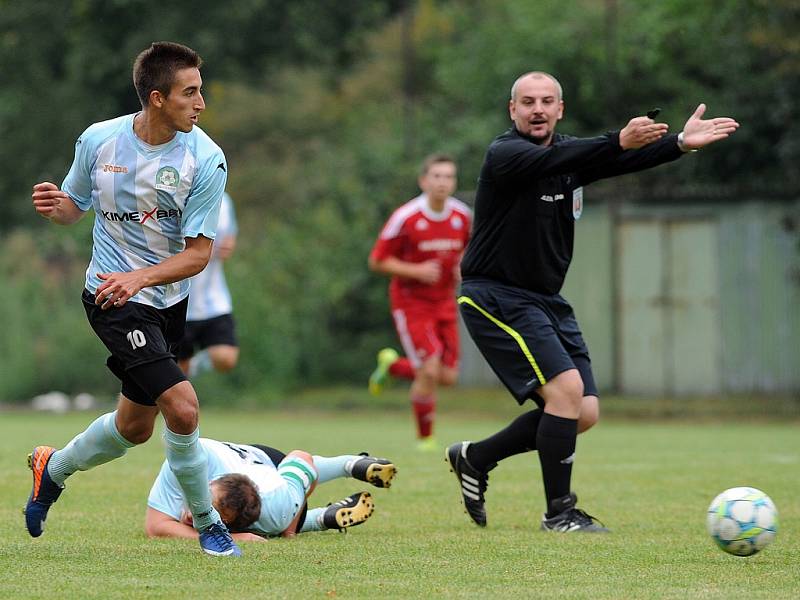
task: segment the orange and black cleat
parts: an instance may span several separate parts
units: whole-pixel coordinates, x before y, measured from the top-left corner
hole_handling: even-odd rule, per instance
[[[50,477],[47,471],[47,465],[56,448],[48,446],[37,446],[28,457],[28,465],[33,475],[33,484],[31,493],[24,510],[27,531],[33,537],[38,537],[42,534],[47,514],[52,504],[58,499],[64,488],[63,486],[58,486]]]

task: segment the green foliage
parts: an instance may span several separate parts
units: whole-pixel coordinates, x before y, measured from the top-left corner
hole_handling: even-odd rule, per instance
[[[59,236],[30,210],[30,184],[45,178],[59,183],[70,164],[74,138],[91,122],[138,109],[129,74],[132,58],[153,39],[173,39],[195,46],[205,58],[203,73],[208,107],[201,124],[226,151],[230,166],[229,186],[242,224],[239,249],[228,267],[243,348],[239,372],[213,389],[238,393],[267,381],[277,389],[303,384],[363,380],[377,347],[395,342],[385,296],[387,280],[366,271],[366,258],[376,235],[393,208],[416,194],[416,167],[432,151],[447,151],[459,160],[461,189],[472,190],[488,142],[508,125],[507,100],[513,78],[530,69],[552,71],[564,84],[566,111],[561,130],[584,136],[623,126],[630,117],[657,105],[676,132],[701,100],[709,105],[709,115],[731,114],[743,123],[739,132],[723,145],[705,150],[702,160],[690,160],[625,179],[624,188],[670,189],[692,185],[722,185],[788,194],[800,189],[800,130],[796,99],[800,94],[800,51],[795,33],[800,26],[800,11],[793,0],[664,1],[522,0],[483,2],[420,0],[411,4],[414,20],[404,19],[400,0],[346,0],[341,2],[246,0],[230,4],[202,0],[191,7],[196,19],[179,10],[137,0],[64,0],[55,4],[3,2],[0,14],[0,133],[1,193],[7,208],[0,232],[19,227],[34,230],[29,236],[43,242]],[[53,285],[52,253],[30,247],[31,267],[0,292],[15,312],[17,358],[0,383],[0,396],[20,397],[43,387],[77,380],[76,370],[55,375],[67,363],[54,360],[34,373],[23,355],[98,356],[99,343],[77,325],[83,317],[74,293],[63,306],[46,309],[40,289]],[[68,285],[78,287],[89,242],[84,237],[63,270],[74,274]],[[82,359],[86,379],[96,385],[106,377],[98,362]],[[64,314],[42,331],[40,314]],[[5,255],[13,236],[3,235],[0,250]]]
[[[83,262],[89,232],[83,225],[70,232],[65,229],[40,240],[29,233],[18,231],[4,240],[0,261],[0,302],[4,308],[3,335],[0,340],[0,397],[5,401],[20,401],[50,390],[106,392],[112,392],[116,385],[104,368],[106,351],[91,332],[82,309],[80,297],[83,287]]]
[[[69,165],[74,141],[88,124],[138,110],[139,104],[131,84],[131,68],[134,57],[152,41],[168,39],[196,47],[205,60],[204,75],[206,82],[239,79],[268,86],[272,74],[287,64],[293,67],[310,65],[330,78],[355,60],[363,35],[399,8],[400,0],[344,0],[322,6],[314,0],[242,0],[232,4],[200,0],[187,7],[171,7],[141,0],[61,0],[46,3],[0,2],[0,68],[3,84],[0,88],[0,162],[4,167],[0,183],[0,196],[13,200],[0,229],[32,222],[24,201],[33,182],[46,179],[61,183]]]

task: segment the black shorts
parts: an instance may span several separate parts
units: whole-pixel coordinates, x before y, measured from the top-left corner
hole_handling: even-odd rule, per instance
[[[137,404],[154,406],[158,398],[164,391],[187,378],[176,364],[174,353],[183,335],[187,303],[186,299],[166,309],[160,309],[130,301],[121,307],[102,310],[95,302],[94,294],[84,289],[82,299],[90,325],[112,355],[107,360],[107,366],[122,382],[122,394]]]
[[[592,372],[588,349],[583,339],[572,309],[566,300],[559,295],[540,294],[487,279],[468,279],[463,282],[458,300],[461,314],[472,339],[492,369],[520,404],[529,398],[541,406],[543,402],[536,390],[557,375],[575,367],[582,377],[585,395],[598,395],[597,389]]]
[[[281,461],[287,456],[281,451],[269,446],[258,444],[250,444],[250,445],[259,449],[266,453],[275,466],[277,467]],[[305,502],[301,510],[301,515],[297,524],[296,531],[299,532],[305,521],[307,515],[308,507],[307,502]]]
[[[197,351],[216,345],[225,345],[238,347],[234,320],[231,314],[225,314],[213,318],[196,321],[186,321],[184,336],[176,353],[177,359],[187,359],[193,356]]]

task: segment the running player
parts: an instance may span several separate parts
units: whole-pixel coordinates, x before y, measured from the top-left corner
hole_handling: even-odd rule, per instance
[[[450,195],[456,190],[456,164],[450,156],[435,153],[424,160],[418,180],[422,193],[395,210],[384,226],[369,256],[369,269],[391,276],[389,293],[392,315],[405,356],[401,358],[395,350],[387,348],[378,352],[378,365],[370,377],[369,390],[377,396],[390,376],[412,380],[410,398],[415,417],[419,441],[418,448],[424,451],[437,448],[433,433],[437,386],[452,386],[458,379],[459,342],[455,288],[460,280],[460,260],[470,234],[471,210],[463,203]]]
[[[237,225],[233,203],[229,195],[225,193],[222,198],[217,229],[217,235],[213,245],[211,259],[204,270],[192,277],[187,312],[185,334],[177,353],[180,368],[191,378],[206,370],[213,369],[219,372],[227,372],[233,369],[238,361],[239,350],[232,311],[232,301],[225,277],[224,263],[236,249]]]
[[[139,112],[91,125],[77,140],[74,161],[60,189],[50,181],[34,185],[32,197],[35,211],[56,224],[74,224],[90,210],[94,213],[93,248],[82,298],[89,323],[111,354],[106,365],[122,381],[117,409],[98,418],[60,450],[47,446],[36,446],[29,457],[34,483],[25,510],[26,527],[32,537],[40,536],[51,505],[58,499],[69,476],[123,456],[128,449],[151,438],[157,414],[164,414],[167,460],[188,501],[203,552],[218,556],[241,555],[212,504],[207,478],[207,458],[199,443],[198,400],[194,389],[175,362],[174,351],[183,334],[190,277],[203,270],[209,259],[228,170],[222,150],[196,125],[205,106],[200,73],[201,58],[192,48],[170,42],[155,42],[139,54],[133,66],[133,82],[142,107]]]

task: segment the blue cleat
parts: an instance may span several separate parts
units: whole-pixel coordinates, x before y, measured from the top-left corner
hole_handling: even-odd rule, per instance
[[[63,486],[58,486],[50,477],[47,471],[47,465],[51,456],[55,452],[55,448],[48,446],[37,446],[28,457],[28,466],[32,470],[33,478],[32,490],[24,510],[26,527],[31,537],[38,537],[42,534],[46,518],[51,505],[58,499],[64,488]]]
[[[221,522],[216,522],[209,526],[199,532],[199,539],[202,550],[207,554],[215,556],[233,556],[238,557],[242,555],[241,551],[234,541],[225,525]]]

